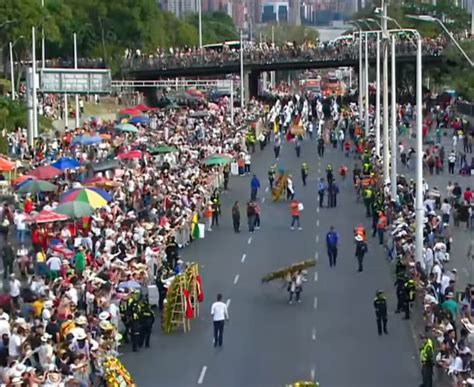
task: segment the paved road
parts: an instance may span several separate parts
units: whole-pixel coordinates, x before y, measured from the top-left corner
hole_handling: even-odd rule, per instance
[[[262,229],[251,236],[246,232],[237,235],[232,232],[230,208],[235,199],[244,204],[249,195],[249,177],[231,178],[229,193],[224,195],[222,225],[208,236],[182,251],[185,259],[200,262],[206,299],[201,306],[201,315],[193,324],[189,334],[177,333],[167,336],[162,334],[157,323],[152,338],[152,348],[136,354],[129,353],[129,348],[124,348],[124,360],[139,386],[153,385],[186,387],[200,384],[211,387],[271,387],[314,376],[325,387],[380,387],[415,386],[420,381],[412,332],[409,324],[393,313],[395,302],[389,265],[382,250],[371,239],[366,260],[366,271],[357,274],[352,233],[353,227],[362,220],[369,227],[361,204],[356,204],[351,187],[344,188],[338,198],[340,206],[336,209],[316,208],[316,183],[330,161],[337,169],[343,157],[340,151],[329,150],[322,162],[316,157],[316,143],[303,144],[303,158],[298,160],[291,145],[285,144],[280,164],[293,171],[297,198],[305,204],[302,219],[303,231],[290,231],[288,204],[274,203],[263,190],[259,194],[262,205]],[[319,259],[316,270],[311,270],[303,291],[301,304],[287,305],[287,291],[277,283],[262,285],[259,280],[265,274],[290,263],[315,256]],[[210,306],[219,291],[230,304],[231,321],[226,325],[223,349],[214,349],[212,345],[212,325],[209,314]],[[389,335],[381,338],[377,334],[372,303],[375,291],[381,288],[387,290],[389,298]],[[337,269],[330,268],[326,257],[324,239],[330,225],[334,225],[341,235],[340,257]],[[274,162],[271,148],[254,156],[254,169],[265,186],[268,166]],[[306,160],[310,166],[310,185],[303,189],[300,178],[300,164]],[[352,160],[347,159],[348,167],[352,169]]]

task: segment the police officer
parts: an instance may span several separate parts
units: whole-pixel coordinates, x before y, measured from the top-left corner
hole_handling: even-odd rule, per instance
[[[122,323],[124,326],[124,330],[122,334],[124,342],[128,344],[129,340],[128,335],[130,327],[129,324],[129,320],[127,310],[127,302],[126,298],[122,298],[119,305],[119,310],[120,316]]]
[[[424,341],[422,347],[420,351],[420,358],[422,366],[422,383],[420,387],[433,387],[433,376],[434,354],[434,350],[433,343],[431,339],[424,336],[421,336]]]
[[[220,205],[217,197],[214,197],[213,201],[212,199],[212,226],[210,227],[218,226],[220,226],[219,225]]]
[[[407,279],[405,273],[403,272],[399,274],[398,273],[395,283],[397,299],[397,307],[395,313],[399,313],[404,310],[405,288],[405,283]]]
[[[229,178],[230,174],[230,164],[226,164],[223,169],[224,187],[224,191],[227,191],[228,187]]]
[[[247,149],[251,149],[252,153],[255,153],[255,144],[256,140],[255,135],[252,128],[247,131],[246,138],[246,143]]]
[[[132,345],[133,352],[137,352],[140,342],[140,333],[141,329],[140,324],[140,305],[138,301],[138,297],[139,295],[138,291],[134,291],[134,294],[130,298],[128,302],[128,310],[130,325],[130,329]]]
[[[328,185],[332,183],[334,179],[333,174],[333,169],[331,164],[329,164],[326,169]]]
[[[405,319],[410,319],[410,304],[415,300],[416,290],[416,286],[415,281],[411,279],[407,279],[405,282],[404,287],[405,292],[404,293],[404,297],[403,302],[405,314]]]
[[[323,158],[324,154],[325,147],[324,140],[322,135],[322,133],[318,139],[318,155]]]
[[[166,257],[167,262],[169,263],[171,267],[174,267],[178,258],[178,246],[175,241],[175,237],[171,236],[169,239],[165,249]]]
[[[366,207],[366,216],[369,217],[371,216],[371,207],[373,199],[373,192],[371,188],[369,187],[368,187],[364,189],[363,194],[364,204]]]
[[[378,332],[379,335],[382,335],[382,329],[384,334],[388,334],[387,327],[387,305],[386,298],[383,291],[379,290],[376,294],[374,301],[374,306],[376,317]]]
[[[152,329],[155,319],[154,313],[152,310],[148,300],[142,300],[140,303],[140,341],[139,345],[141,349],[145,343],[146,348],[150,348],[150,340]]]
[[[305,162],[303,162],[301,168],[301,174],[302,178],[303,186],[306,186],[306,181],[308,174],[309,169],[307,163]]]

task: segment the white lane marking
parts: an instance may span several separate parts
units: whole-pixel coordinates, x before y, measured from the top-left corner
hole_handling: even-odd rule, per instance
[[[315,370],[313,367],[311,370],[311,381],[314,381],[315,379]]]
[[[320,207],[318,206],[316,211],[317,211],[318,214],[320,211]]]
[[[314,274],[314,282],[317,282],[318,280],[318,274],[317,270]]]
[[[317,227],[321,226],[320,225],[320,223],[319,218],[316,223]]]
[[[249,237],[248,242],[249,246],[250,245],[252,241],[252,237]]]
[[[315,260],[319,260],[319,253],[317,252],[315,252]]]
[[[242,256],[241,263],[244,263],[246,258],[246,254],[244,253]]]
[[[262,204],[265,203],[266,198],[264,196],[261,201],[262,201]]]
[[[317,295],[316,297],[315,295],[314,302],[314,309],[317,309],[318,303]]]
[[[239,279],[239,274],[236,274],[235,278],[234,279],[234,285],[237,284],[237,283]]]
[[[316,243],[319,243],[319,235],[316,235]]]
[[[204,380],[205,375],[207,370],[207,366],[203,366],[203,367],[200,374],[198,381],[198,384],[202,384]]]
[[[227,309],[228,308],[229,308],[231,301],[230,297],[226,302]]]
[[[269,191],[269,187],[266,187],[265,190],[265,192],[268,192]]]
[[[314,326],[312,329],[312,340],[315,341],[316,339],[316,329]]]

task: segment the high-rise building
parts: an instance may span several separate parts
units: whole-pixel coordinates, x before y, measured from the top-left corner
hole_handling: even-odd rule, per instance
[[[194,13],[198,11],[198,0],[165,0],[162,4],[161,8],[167,11],[172,13],[179,18],[181,18],[191,13]]]

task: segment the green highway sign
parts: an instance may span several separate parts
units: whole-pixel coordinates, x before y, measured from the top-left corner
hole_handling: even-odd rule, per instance
[[[41,92],[46,93],[83,94],[110,94],[112,87],[111,71],[107,69],[64,69],[48,68],[39,70],[40,88]]]

